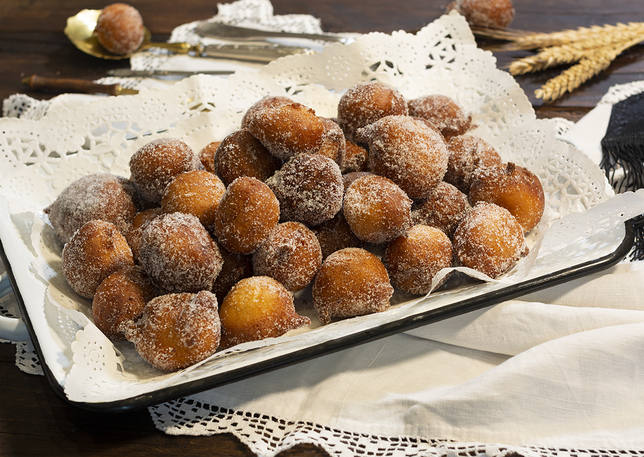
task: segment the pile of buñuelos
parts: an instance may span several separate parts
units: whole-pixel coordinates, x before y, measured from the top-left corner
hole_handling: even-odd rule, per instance
[[[496,150],[480,138],[468,134],[473,120],[450,98],[435,94],[408,101],[398,91],[379,82],[367,82],[349,89],[339,100],[337,119],[320,118],[312,109],[283,96],[265,97],[250,107],[243,118],[240,129],[205,146],[198,154],[180,139],[158,139],[143,146],[130,158],[130,179],[104,174],[86,176],[69,185],[46,210],[56,234],[63,244],[63,274],[75,293],[92,300],[93,321],[109,338],[130,340],[143,358],[157,368],[168,371],[184,368],[208,357],[218,349],[282,334],[311,322],[295,310],[293,292],[312,286],[313,303],[321,323],[386,310],[395,288],[418,296],[429,292],[438,270],[456,265],[470,266],[494,278],[508,271],[527,251],[524,235],[538,223],[544,210],[544,194],[537,176],[514,163],[503,163]],[[383,244],[382,259],[366,249]]]

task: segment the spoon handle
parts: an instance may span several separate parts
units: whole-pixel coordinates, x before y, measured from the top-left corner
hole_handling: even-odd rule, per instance
[[[39,90],[59,92],[88,93],[102,93],[110,95],[118,95],[136,93],[128,89],[122,88],[120,84],[101,84],[86,80],[69,78],[53,78],[36,75],[32,75],[23,79],[22,82],[33,90]]]

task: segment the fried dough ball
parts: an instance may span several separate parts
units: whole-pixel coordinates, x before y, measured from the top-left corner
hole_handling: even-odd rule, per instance
[[[153,141],[143,146],[133,154],[129,162],[132,179],[144,199],[152,203],[159,203],[168,184],[178,175],[184,172],[200,169],[201,163],[198,157],[187,144],[180,140],[164,138]]]
[[[162,214],[161,208],[151,208],[137,213],[134,218],[131,225],[125,234],[128,244],[132,251],[134,260],[138,263],[142,234],[145,227],[149,222],[161,214]]]
[[[254,137],[247,130],[241,129],[227,136],[221,143],[217,151],[214,159],[216,172],[226,186],[237,178],[243,176],[249,176],[264,181],[272,175],[279,168],[281,163],[276,157],[272,156],[266,148]]]
[[[323,263],[315,279],[313,287],[313,294],[314,306],[322,324],[328,324],[332,319],[358,316],[386,310],[393,292],[386,269],[380,260],[374,255],[364,249],[356,248],[346,248],[330,254]]]
[[[512,0],[456,0],[448,6],[448,10],[453,8],[463,15],[470,24],[484,27],[499,28],[505,28],[514,20],[515,11]]]
[[[265,182],[272,189],[279,201],[283,219],[303,222],[308,225],[314,226],[334,217],[342,207],[343,185],[339,167],[333,160],[319,154],[299,154],[290,159],[270,178]]]
[[[539,178],[528,170],[513,163],[484,169],[476,173],[470,191],[470,200],[473,204],[479,201],[484,201],[496,204],[507,209],[517,220],[526,233],[535,227],[543,215],[545,204],[544,192]]]
[[[346,174],[342,175],[345,192],[352,183],[356,180],[364,176],[369,176],[374,174],[370,172],[351,172]]]
[[[280,336],[293,329],[310,324],[310,318],[298,315],[295,310],[291,293],[281,284],[272,278],[265,276],[254,276],[239,281],[229,292],[222,303],[220,311],[220,317],[222,325],[222,347],[227,348],[245,342]]]
[[[323,259],[327,257],[332,253],[338,250],[350,247],[362,247],[361,241],[354,235],[346,221],[342,212],[339,212],[334,218],[315,227],[313,230],[319,242]]]
[[[217,245],[211,238],[197,217],[189,214],[179,213],[162,214],[148,223],[143,230],[140,248],[139,259],[143,268],[157,286],[169,292],[196,292],[202,290],[211,290],[214,282],[221,269],[223,261]]]
[[[450,267],[452,263],[452,243],[444,232],[434,227],[423,225],[415,225],[404,235],[392,241],[386,249],[383,260],[394,286],[406,292],[417,295],[427,294],[431,289],[433,277],[442,269]]]
[[[220,249],[223,259],[223,265],[221,270],[214,283],[213,290],[219,302],[223,302],[224,297],[239,280],[249,277],[253,275],[252,257],[248,255],[234,254],[229,252],[222,248]]]
[[[323,120],[315,115],[315,111],[299,103],[291,103],[287,104],[274,104],[258,109],[253,115],[248,117],[247,130],[257,139],[276,157],[283,160],[287,160],[296,154],[305,153],[313,154],[318,152],[322,145],[325,128]]]
[[[349,140],[354,141],[357,130],[374,122],[383,117],[390,115],[408,115],[408,110],[406,101],[400,92],[380,82],[363,82],[346,91],[341,98],[338,105],[338,122]]]
[[[343,132],[339,125],[331,119],[321,118],[324,126],[324,132],[322,136],[322,142],[320,147],[316,152],[333,160],[340,166],[342,165],[346,151],[346,140]]]
[[[373,243],[383,243],[391,240],[399,236],[409,227],[411,220],[411,206],[412,202],[403,190],[392,181],[384,177],[376,175],[368,175],[355,180],[346,191],[344,199],[343,212],[347,222],[356,236],[361,240]]]
[[[468,135],[463,135],[452,138],[448,143],[449,157],[447,171],[445,177],[445,181],[455,186],[464,193],[468,193],[471,185],[473,175],[478,169],[493,166],[501,163],[501,159],[499,155],[492,146],[479,137]]]
[[[416,207],[412,209],[412,219],[414,224],[421,224],[435,227],[443,231],[446,235],[451,236],[459,223],[465,215],[466,212],[470,207],[467,196],[452,185],[446,182],[440,182],[430,194],[427,199],[419,203]]]
[[[93,220],[84,224],[64,247],[62,253],[62,268],[65,279],[74,291],[85,298],[92,298],[97,288],[104,279],[114,272],[122,268],[133,265],[133,256],[126,240],[114,224],[99,220]]]
[[[241,124],[241,129],[247,129],[251,119],[256,116],[263,110],[267,108],[272,108],[288,104],[296,103],[291,99],[284,96],[265,96],[255,103],[247,110],[242,119]]]
[[[215,295],[208,291],[201,291],[197,293],[176,293],[159,296],[148,302],[141,315],[136,321],[130,320],[123,323],[121,327],[127,339],[132,342],[141,357],[156,368],[165,371],[173,371],[188,367],[207,358],[215,352],[219,345],[221,334],[221,325],[218,313],[218,304]]]
[[[253,270],[255,275],[269,276],[280,282],[290,291],[297,291],[303,289],[312,281],[322,262],[322,253],[320,245],[314,233],[304,225],[298,222],[286,222],[276,226],[271,232],[268,237],[258,248],[253,255]]]
[[[428,95],[408,101],[409,112],[410,116],[419,117],[429,121],[439,130],[447,141],[454,136],[463,134],[471,128],[471,116],[464,113],[461,107],[454,102],[451,98],[441,95]]]
[[[373,172],[391,179],[413,199],[422,199],[427,197],[432,190],[443,178],[446,172],[449,154],[443,138],[437,131],[427,126],[424,122],[408,116],[386,116],[362,129],[358,130],[357,135],[369,144],[369,169]]]
[[[368,151],[364,148],[347,139],[344,158],[341,165],[341,170],[343,173],[367,171]]]
[[[161,202],[161,206],[164,213],[180,212],[195,215],[205,227],[211,227],[214,222],[216,211],[226,190],[225,186],[217,176],[204,170],[194,170],[177,175],[167,186]]]
[[[280,205],[276,197],[268,186],[255,178],[249,177],[241,177],[234,180],[228,187],[220,204],[215,217],[214,231],[219,241],[223,247],[232,253],[243,254],[251,254],[264,241],[274,227],[278,224],[280,215]]]
[[[494,278],[506,272],[515,265],[519,258],[527,254],[528,250],[526,246],[522,227],[512,215],[506,209],[491,203],[479,202],[469,211],[456,229],[453,240],[453,246],[457,257],[462,265],[478,270]]]
[[[130,266],[113,273],[103,280],[96,290],[92,303],[92,312],[95,325],[108,337],[115,338],[122,336],[120,326],[122,322],[134,319],[141,314],[147,302],[157,295],[157,290],[152,284],[142,268],[138,266]]]
[[[205,170],[212,173],[216,173],[215,168],[215,156],[218,149],[221,143],[220,141],[214,141],[209,143],[200,151],[199,156],[200,161]]]
[[[56,199],[45,211],[48,215],[57,237],[61,243],[66,244],[80,227],[91,220],[102,220],[113,223],[123,234],[127,231],[136,211],[132,198],[127,188],[125,179],[109,174],[91,174],[78,179],[65,188]]]
[[[119,55],[127,55],[137,50],[140,46],[144,37],[144,28],[142,18],[138,10],[129,5],[121,3],[115,3],[107,6],[103,9],[98,17],[94,32],[97,39],[104,48],[113,53]]]

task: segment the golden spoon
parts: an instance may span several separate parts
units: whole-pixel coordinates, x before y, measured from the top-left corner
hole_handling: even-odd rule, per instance
[[[94,33],[97,21],[102,10],[96,10],[84,9],[74,16],[68,18],[64,33],[77,48],[85,53],[102,59],[117,60],[129,58],[132,54],[120,55],[114,54],[106,50],[98,41]],[[184,54],[192,52],[198,53],[202,50],[200,46],[194,46],[187,43],[159,43],[151,42],[151,35],[148,29],[144,27],[144,36],[142,44],[136,51],[141,51],[152,47],[166,49],[175,53]]]

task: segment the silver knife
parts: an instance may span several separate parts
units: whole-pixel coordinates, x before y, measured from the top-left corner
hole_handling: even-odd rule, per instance
[[[231,70],[204,70],[206,71],[196,70],[191,71],[189,70],[132,70],[123,68],[125,69],[118,69],[108,70],[107,73],[109,76],[122,77],[146,77],[179,76],[186,77],[198,74],[217,75],[228,75],[235,72]]]
[[[307,48],[274,44],[248,44],[244,43],[226,44],[213,44],[209,45],[182,43],[159,43],[158,46],[150,46],[151,48],[156,47],[163,49],[174,54],[186,54],[193,55],[197,57],[208,57],[253,62],[262,63],[266,63],[281,57],[296,54],[313,52]]]
[[[195,28],[195,32],[201,36],[208,36],[218,38],[222,38],[233,41],[253,41],[262,40],[266,38],[292,38],[316,40],[331,42],[347,42],[349,39],[340,35],[332,34],[301,33],[274,31],[269,31],[245,27],[235,26],[219,22],[203,22]]]

